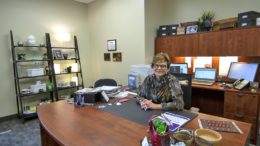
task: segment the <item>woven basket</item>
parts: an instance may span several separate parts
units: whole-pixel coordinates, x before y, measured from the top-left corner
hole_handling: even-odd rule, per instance
[[[194,137],[192,135],[187,132],[183,131],[178,131],[174,133],[173,134],[174,139],[178,142],[184,142],[186,145],[187,146],[191,145],[192,141],[193,143]]]
[[[195,135],[199,137],[208,141],[214,145],[212,146],[216,146],[220,145],[220,141],[221,143],[222,138],[221,134],[216,131],[209,129],[196,129],[195,131]]]

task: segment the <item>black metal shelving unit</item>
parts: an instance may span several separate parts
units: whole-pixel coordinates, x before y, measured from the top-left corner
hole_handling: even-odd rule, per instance
[[[74,47],[53,47],[51,44],[50,34],[49,33],[45,33],[46,45],[42,46],[21,46],[15,45],[12,30],[10,30],[11,47],[12,51],[13,69],[14,73],[14,77],[16,96],[18,115],[20,119],[21,117],[24,121],[27,117],[28,118],[36,117],[38,115],[35,113],[24,114],[24,110],[23,99],[24,99],[30,96],[36,96],[44,94],[49,94],[52,102],[60,100],[59,99],[59,91],[69,89],[73,89],[78,90],[84,88],[84,86],[82,72],[78,47],[77,38],[78,37],[74,36]],[[21,89],[21,80],[26,80],[30,79],[35,80],[39,78],[45,78],[48,77],[49,82],[51,82],[53,86],[52,91],[41,92],[37,93],[22,94]],[[47,62],[49,71],[43,75],[37,76],[19,76],[18,73],[18,69],[19,63],[23,63],[24,62]],[[46,50],[47,55],[47,59],[42,59],[22,60],[17,60],[16,54],[17,55],[16,49],[23,48],[28,48],[30,47],[41,48],[45,48]],[[79,69],[77,72],[63,73],[55,74],[54,63],[56,61],[73,61],[78,64]],[[78,79],[78,84],[77,86],[73,86],[63,87],[61,88],[57,86],[56,76],[64,76],[69,74],[76,74],[76,75]],[[54,59],[53,54],[53,49],[58,50],[56,49],[61,50],[65,49],[66,50],[70,50],[74,51],[75,55],[75,58],[65,59]]]
[[[23,94],[21,91],[21,80],[35,79],[36,81],[36,78],[43,78],[48,77],[49,82],[53,82],[53,77],[52,73],[53,67],[52,59],[49,59],[53,55],[50,53],[52,53],[48,47],[48,34],[45,34],[46,42],[46,46],[18,46],[14,44],[14,42],[13,33],[11,29],[10,32],[11,46],[12,52],[13,68],[16,96],[17,106],[18,114],[19,118],[22,118],[24,120],[28,118],[36,117],[37,116],[36,112],[27,114],[24,112],[24,108],[23,99],[28,98],[26,97],[44,94],[46,94],[48,93],[51,100],[54,101],[53,91],[50,91],[46,90],[46,92],[32,93],[27,94]],[[38,76],[19,76],[18,71],[18,66],[23,62],[47,62],[49,71],[49,73],[47,74],[42,75]],[[24,48],[28,48],[30,47],[41,48],[45,48],[46,50],[47,56],[48,59],[44,59],[28,60],[17,60],[16,54],[17,55],[16,50],[19,49]]]
[[[52,44],[50,40],[50,36],[48,33],[48,40],[49,40],[48,44],[51,52],[53,52],[53,50],[70,50],[74,51],[75,57],[76,58],[60,59],[53,59],[53,57],[50,58],[53,66],[52,68],[54,69],[52,71],[54,83],[54,91],[56,99],[57,102],[59,99],[59,91],[63,90],[72,89],[76,89],[78,90],[84,88],[83,78],[81,65],[79,52],[78,47],[77,37],[75,35],[74,38],[74,47],[62,47],[52,46]],[[56,61],[75,61],[78,65],[79,70],[77,72],[61,73],[55,74],[54,63]],[[57,85],[56,76],[60,76],[62,75],[64,76],[69,74],[76,74],[78,80],[78,84],[77,86],[59,87]],[[79,82],[80,81],[82,82]]]

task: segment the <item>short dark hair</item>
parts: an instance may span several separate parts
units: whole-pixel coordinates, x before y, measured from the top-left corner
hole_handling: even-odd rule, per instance
[[[160,52],[162,53],[155,54],[157,55],[153,57],[153,60],[151,66],[153,68],[155,64],[156,62],[157,64],[157,62],[162,60],[167,62],[167,68],[169,69],[171,61],[170,56],[169,58],[168,54],[164,53]]]

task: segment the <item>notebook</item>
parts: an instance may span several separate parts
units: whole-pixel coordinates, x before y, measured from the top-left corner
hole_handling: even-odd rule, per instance
[[[195,68],[195,72],[194,79],[192,79],[192,84],[210,85],[213,85],[215,82],[216,73],[216,69],[212,68]]]

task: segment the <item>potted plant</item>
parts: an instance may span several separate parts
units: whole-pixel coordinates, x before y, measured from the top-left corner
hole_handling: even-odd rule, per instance
[[[166,124],[166,122],[162,119],[158,117],[161,115],[153,115],[149,120],[149,132],[151,137],[152,145],[155,146],[169,146],[170,144],[169,132],[169,128]]]
[[[18,60],[25,60],[25,54],[23,53],[19,53],[17,54]]]
[[[72,66],[68,66],[67,68],[67,72],[70,73],[71,73],[71,70]]]
[[[42,60],[43,59],[47,59],[48,57],[46,52],[45,54],[44,52]]]
[[[212,11],[204,11],[200,19],[199,18],[200,24],[200,28],[206,28],[206,30],[210,30],[210,29],[212,26],[212,20],[214,19],[215,15],[216,14]]]

